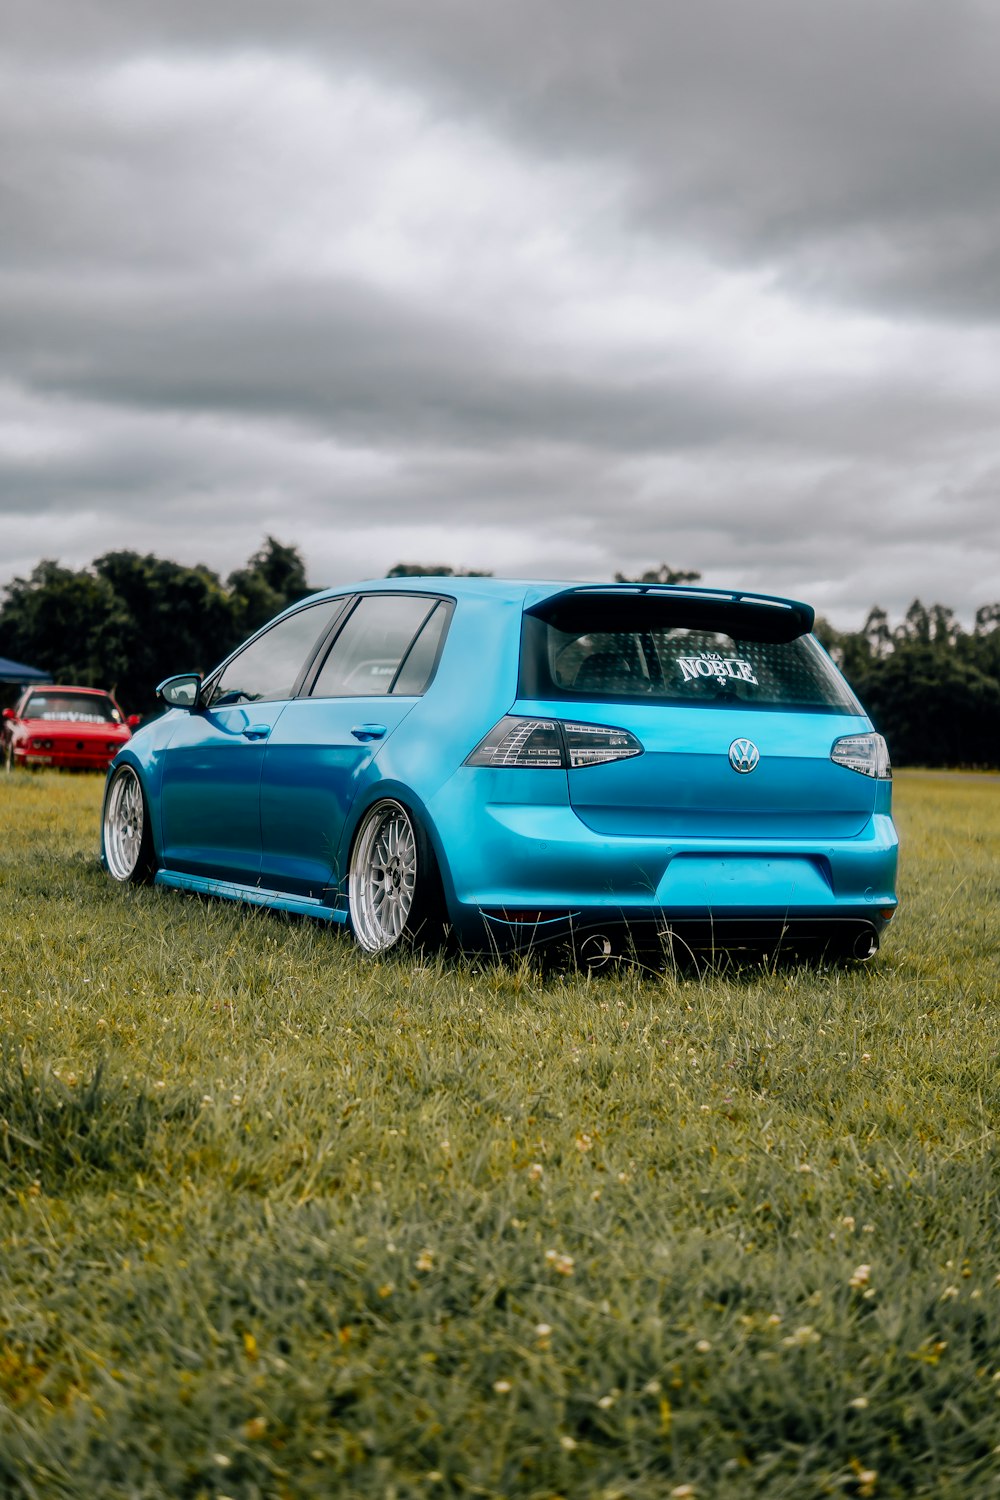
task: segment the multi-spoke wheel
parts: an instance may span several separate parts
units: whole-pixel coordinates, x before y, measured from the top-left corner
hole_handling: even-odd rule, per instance
[[[386,951],[404,940],[429,935],[431,924],[430,898],[436,873],[428,843],[408,811],[397,801],[386,799],[374,804],[363,818],[356,835],[350,860],[348,889],[351,924],[359,946],[372,953]]]
[[[153,873],[155,862],[144,795],[138,777],[132,767],[125,763],[115,771],[106,791],[102,824],[102,839],[104,863],[112,878],[120,882],[142,883],[149,880]]]

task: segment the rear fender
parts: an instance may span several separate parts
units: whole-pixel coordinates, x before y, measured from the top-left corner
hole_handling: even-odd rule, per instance
[[[337,854],[337,868],[341,873],[340,880],[329,888],[326,899],[334,906],[346,900],[350,855],[357,829],[368,810],[376,803],[385,799],[393,799],[403,805],[418,821],[431,846],[436,861],[447,911],[451,920],[457,908],[457,900],[452,876],[438,831],[424,802],[409,785],[387,778],[371,784],[358,795],[345,822],[343,835]]]

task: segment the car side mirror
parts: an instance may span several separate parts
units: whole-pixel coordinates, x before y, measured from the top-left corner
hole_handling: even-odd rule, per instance
[[[2,718],[5,720],[16,720],[16,715],[14,709],[10,707],[5,707],[2,711]]]
[[[128,716],[126,721],[127,725],[130,729],[134,729],[138,727],[142,721],[142,716],[138,714],[133,714]]]
[[[170,677],[159,684],[156,689],[157,695],[167,707],[193,710],[197,705],[202,683],[201,674],[191,673]]]

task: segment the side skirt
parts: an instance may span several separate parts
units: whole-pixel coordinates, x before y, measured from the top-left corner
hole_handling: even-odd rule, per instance
[[[206,896],[238,901],[342,925],[347,921],[347,912],[330,908],[317,899],[200,876],[160,869],[154,877],[154,885],[178,889]]]

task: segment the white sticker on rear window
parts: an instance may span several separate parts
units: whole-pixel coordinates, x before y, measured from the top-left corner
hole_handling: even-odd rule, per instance
[[[95,724],[104,724],[109,721],[101,714],[91,714],[73,711],[62,712],[54,710],[32,716],[44,721]]]
[[[718,653],[704,652],[694,656],[678,658],[683,683],[703,678],[733,679],[757,686],[757,679],[753,671],[752,664],[744,659],[725,657]]]

